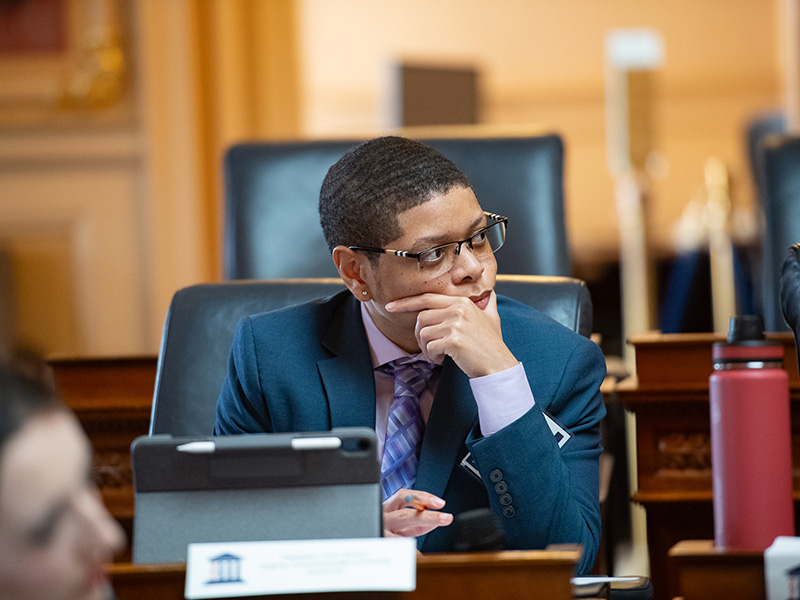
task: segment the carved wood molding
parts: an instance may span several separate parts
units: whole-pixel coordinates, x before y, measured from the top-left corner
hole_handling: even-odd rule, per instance
[[[99,452],[95,454],[92,474],[95,481],[99,488],[104,489],[115,489],[128,488],[132,487],[132,470],[128,453],[109,451],[107,452]]]
[[[686,471],[707,471],[710,476],[711,460],[710,435],[702,433],[671,433],[658,438],[657,470]]]

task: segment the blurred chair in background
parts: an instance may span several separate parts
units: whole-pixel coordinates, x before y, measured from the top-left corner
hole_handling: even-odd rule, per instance
[[[759,164],[762,146],[765,140],[771,136],[785,134],[787,130],[786,118],[782,111],[760,113],[748,122],[746,129],[746,135],[747,151],[751,174],[759,201],[762,202],[764,186],[763,177]]]
[[[227,369],[228,356],[234,332],[239,320],[245,316],[276,309],[331,295],[346,289],[339,278],[252,282],[229,282],[218,284],[199,284],[179,290],[174,295],[166,317],[158,360],[149,434],[171,434],[175,436],[199,436],[211,434],[215,420],[216,403]]]
[[[788,249],[781,268],[779,284],[781,309],[784,319],[793,333],[797,350],[798,364],[800,369],[800,244],[794,244]]]
[[[786,326],[781,316],[781,305],[779,289],[779,276],[786,249],[800,239],[800,137],[788,136],[775,136],[766,139],[760,150],[760,165],[764,188],[763,202],[764,224],[763,238],[761,246],[761,270],[763,313],[765,331],[777,331],[786,330]]]
[[[759,314],[765,317],[765,306],[769,304],[774,294],[765,293],[766,285],[774,286],[774,271],[767,273],[765,282],[763,268],[764,264],[763,245],[770,242],[763,237],[766,233],[763,229],[766,210],[766,184],[763,163],[763,147],[768,139],[787,134],[787,120],[783,111],[776,110],[757,114],[748,123],[746,129],[746,141],[750,170],[755,192],[757,211],[760,219],[762,243],[740,250],[741,261],[750,274],[750,278],[753,284],[753,314]],[[779,312],[775,312],[775,318],[783,329]],[[779,260],[783,254],[779,253],[771,258]],[[776,310],[776,305],[772,304],[771,312]],[[770,319],[770,327],[775,322]],[[767,318],[764,325],[767,326]]]
[[[317,209],[320,187],[328,168],[359,141],[351,140],[276,143],[262,142],[237,144],[229,149],[224,159],[225,207],[224,278],[229,279],[270,279],[337,276],[321,231]],[[498,258],[499,272],[510,274],[554,275],[569,276],[571,268],[564,213],[563,170],[563,143],[557,134],[528,137],[462,137],[421,139],[449,158],[466,173],[483,208],[508,217],[512,229],[521,233],[509,237]]]

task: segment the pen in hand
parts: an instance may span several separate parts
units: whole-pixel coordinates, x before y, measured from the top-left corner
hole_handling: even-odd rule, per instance
[[[406,495],[405,498],[405,502],[409,504],[412,507],[419,511],[423,511],[427,509],[427,508],[416,496],[412,495]]]

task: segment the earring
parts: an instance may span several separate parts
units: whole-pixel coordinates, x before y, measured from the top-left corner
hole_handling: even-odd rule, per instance
[[[362,290],[362,294],[363,296],[367,296],[368,295],[368,291],[366,290]]]

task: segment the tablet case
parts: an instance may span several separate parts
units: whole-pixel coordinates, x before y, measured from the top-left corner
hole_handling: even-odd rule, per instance
[[[382,514],[379,465],[374,431],[368,428],[341,428],[326,432],[236,435],[216,437],[189,438],[164,435],[142,436],[133,441],[131,449],[135,502],[132,557],[134,563],[185,562],[188,543],[203,542],[378,537],[382,535]]]

